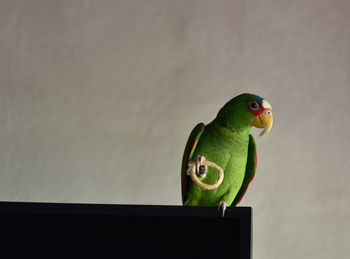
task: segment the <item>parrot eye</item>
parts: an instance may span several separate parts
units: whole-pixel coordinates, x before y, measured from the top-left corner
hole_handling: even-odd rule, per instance
[[[255,101],[249,101],[248,104],[251,110],[258,111],[260,109],[258,103]]]

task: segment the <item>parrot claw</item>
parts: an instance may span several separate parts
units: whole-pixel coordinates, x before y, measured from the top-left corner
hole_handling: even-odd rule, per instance
[[[218,206],[218,210],[221,211],[221,214],[223,218],[225,215],[225,213],[227,205],[225,201],[220,201],[219,205]]]

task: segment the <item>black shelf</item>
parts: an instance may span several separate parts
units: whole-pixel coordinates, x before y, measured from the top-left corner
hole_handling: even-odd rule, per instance
[[[218,258],[222,257],[246,259],[251,258],[251,207],[228,207],[224,218],[221,217],[216,207],[195,207],[152,205],[128,205],[94,204],[50,203],[0,202],[0,227],[2,240],[0,244],[3,251],[7,248],[12,254],[12,258],[20,254],[29,256],[53,258],[192,258]]]

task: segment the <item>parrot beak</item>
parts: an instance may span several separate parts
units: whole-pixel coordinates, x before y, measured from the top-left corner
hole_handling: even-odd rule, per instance
[[[261,136],[267,133],[271,130],[273,123],[273,118],[271,109],[265,109],[265,111],[254,119],[252,122],[252,126],[259,128],[263,128],[263,130],[260,134],[259,136]]]

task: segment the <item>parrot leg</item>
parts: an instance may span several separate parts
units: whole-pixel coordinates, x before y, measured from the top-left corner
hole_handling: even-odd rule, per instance
[[[204,178],[205,177],[207,172],[208,172],[208,167],[205,162],[206,160],[204,156],[198,155],[195,162],[196,166],[196,173],[200,178]]]
[[[232,186],[231,187],[222,198],[221,196],[221,200],[218,206],[218,209],[222,212],[222,216],[224,217],[225,211],[228,203],[229,207],[232,203],[237,193],[237,189]]]
[[[219,206],[218,204],[218,209],[221,213],[222,217],[224,217],[227,205],[225,201],[220,201]]]

